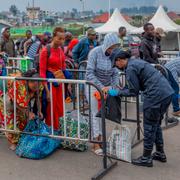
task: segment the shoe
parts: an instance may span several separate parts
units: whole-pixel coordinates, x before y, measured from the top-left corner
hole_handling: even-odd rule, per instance
[[[155,154],[154,152],[152,156],[153,160],[156,160],[164,163],[168,161],[167,160],[165,153],[157,152],[155,152]]]
[[[172,115],[175,116],[180,117],[180,109],[179,111],[173,112]]]
[[[177,118],[171,117],[173,118],[168,118],[168,123],[171,123],[169,124],[174,123],[175,123],[179,120]]]
[[[132,160],[132,164],[137,166],[152,167],[153,167],[153,163],[152,156],[144,157],[146,156],[142,156],[137,159]]]

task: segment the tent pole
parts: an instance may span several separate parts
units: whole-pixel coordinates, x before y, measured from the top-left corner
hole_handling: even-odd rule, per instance
[[[111,16],[111,0],[109,0],[109,20]]]
[[[178,32],[178,40],[179,52],[180,50],[180,32]]]

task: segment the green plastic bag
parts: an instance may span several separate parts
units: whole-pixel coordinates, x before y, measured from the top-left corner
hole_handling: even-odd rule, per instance
[[[77,115],[77,111],[73,111],[69,113],[66,113],[66,136],[69,137],[74,138],[78,138],[78,124]],[[87,142],[83,141],[75,140],[64,140],[62,143],[63,148],[77,151],[81,151],[82,152],[87,150],[88,149],[88,145]],[[83,139],[88,139],[89,135],[89,126],[87,118],[86,120],[81,114],[80,117],[80,138]],[[62,136],[64,136],[64,117],[60,118],[60,131]]]
[[[20,61],[20,69],[23,73],[24,72],[28,71],[31,67],[31,60],[23,59]]]

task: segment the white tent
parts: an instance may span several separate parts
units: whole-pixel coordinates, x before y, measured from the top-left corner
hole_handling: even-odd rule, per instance
[[[95,29],[96,32],[103,34],[114,32],[118,32],[119,27],[123,26],[126,27],[127,31],[130,32],[131,32],[137,28],[133,26],[128,23],[121,14],[118,9],[119,8],[116,8],[113,13],[110,19],[103,25]]]
[[[178,25],[170,19],[166,12],[165,11],[162,5],[160,5],[156,13],[155,14],[149,22],[150,24],[151,22],[154,26],[156,28],[160,27],[161,28],[166,32],[168,33],[168,36],[164,39],[163,40],[162,45],[165,47],[162,49],[180,49],[180,25]],[[132,34],[139,34],[143,32],[143,27],[139,28],[134,29],[136,30],[131,31]]]
[[[162,29],[166,32],[180,32],[180,25],[178,25],[171,20],[167,14],[162,6],[163,5],[160,5],[157,11],[153,17],[149,22],[150,23],[152,23],[155,27],[156,29],[157,27],[164,28]],[[139,28],[137,28],[131,32],[135,33],[142,33],[143,31],[143,27]]]

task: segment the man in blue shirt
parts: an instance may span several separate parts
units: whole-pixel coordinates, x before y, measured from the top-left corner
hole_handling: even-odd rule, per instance
[[[91,50],[95,47],[97,46],[96,35],[96,33],[92,28],[87,31],[87,37],[84,38],[80,40],[78,44],[74,47],[72,51],[73,55],[73,60],[74,58],[75,63],[79,64],[81,62],[85,60],[87,60],[88,55],[90,51]]]

